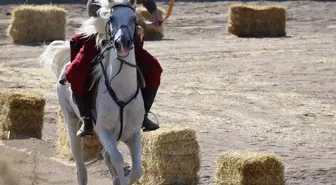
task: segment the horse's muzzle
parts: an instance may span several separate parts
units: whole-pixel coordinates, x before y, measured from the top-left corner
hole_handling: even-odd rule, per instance
[[[114,42],[115,48],[117,52],[117,55],[121,57],[125,57],[128,56],[129,52],[132,48],[132,37],[130,33],[130,32],[127,27],[121,27],[115,34],[114,38]]]

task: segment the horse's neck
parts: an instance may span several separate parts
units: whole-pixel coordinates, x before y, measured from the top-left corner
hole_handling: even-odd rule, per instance
[[[110,83],[110,84],[112,88],[115,92],[117,96],[120,100],[126,101],[132,97],[136,91],[137,87],[137,69],[126,64],[123,64],[121,71],[117,74],[120,68],[121,63],[122,62],[117,59],[115,52],[111,50],[110,53],[110,58],[111,62],[109,62],[108,69],[109,79],[111,79],[114,75],[115,77]],[[126,61],[134,65],[135,65],[135,55],[134,50],[131,50],[126,58],[122,58]]]

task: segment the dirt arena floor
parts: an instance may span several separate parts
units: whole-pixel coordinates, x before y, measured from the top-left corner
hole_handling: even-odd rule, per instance
[[[287,9],[287,37],[279,38],[238,38],[227,33],[226,28],[229,4],[236,2],[177,2],[173,14],[165,24],[165,40],[145,43],[145,48],[159,59],[163,67],[162,84],[152,111],[156,114],[161,124],[170,124],[187,125],[197,130],[198,137],[201,147],[202,163],[200,173],[201,185],[215,185],[215,171],[218,154],[223,151],[232,150],[246,150],[264,152],[273,152],[280,156],[284,163],[286,184],[293,185],[305,185],[336,184],[336,17],[336,2],[327,2],[295,1],[293,2],[266,2],[273,4],[282,4]],[[9,88],[21,91],[31,91],[42,93],[47,101],[43,134],[43,140],[29,139],[0,141],[0,172],[8,171],[0,181],[0,185],[55,185],[59,184],[76,185],[76,178],[73,163],[62,160],[57,156],[56,149],[57,136],[56,113],[58,109],[54,87],[55,81],[40,68],[37,58],[43,51],[42,46],[33,46],[13,45],[6,35],[9,17],[5,14],[13,9],[13,5],[0,6],[0,88]],[[82,20],[86,18],[85,6],[76,4],[60,5],[70,11],[67,38],[71,36]],[[102,161],[96,161],[88,164],[90,184],[111,184]],[[128,154],[122,144],[123,153]],[[165,3],[158,4],[167,8]],[[9,182],[14,178],[16,183]]]

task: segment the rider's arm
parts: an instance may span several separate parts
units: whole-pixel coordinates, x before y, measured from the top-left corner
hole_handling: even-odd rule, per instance
[[[162,22],[159,15],[156,3],[154,0],[140,0],[140,3],[142,3],[144,7],[149,11],[147,12],[150,12],[154,18],[155,25],[156,25],[160,26]]]
[[[157,10],[157,6],[154,0],[143,0],[142,3],[145,8],[152,14],[156,12]]]
[[[70,47],[71,61],[73,61],[76,57],[78,53],[82,46],[80,41],[81,39],[81,35],[79,34],[75,34],[70,40]]]

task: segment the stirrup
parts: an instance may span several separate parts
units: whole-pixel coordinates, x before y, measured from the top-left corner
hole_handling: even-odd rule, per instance
[[[93,129],[94,129],[93,125],[90,127],[92,128],[88,128],[92,131],[86,131],[85,133],[85,125],[86,127],[85,122],[83,117],[83,119],[82,124],[80,128],[79,129],[76,134],[78,137],[82,137],[88,135],[89,135],[93,136],[94,134]],[[90,119],[88,119],[88,120],[92,122]],[[90,123],[92,124],[94,123]]]
[[[158,126],[159,125],[160,125],[158,120],[157,117],[153,112],[149,111],[147,115],[150,113],[151,114],[154,116]]]
[[[144,123],[146,121],[147,124],[145,125],[143,125],[142,130],[144,132],[152,131],[156,130],[160,128],[159,124],[157,124],[152,121],[146,116],[144,119]],[[147,122],[146,120],[147,118]]]
[[[93,130],[91,133],[91,131],[89,132],[83,132],[85,131],[80,128],[77,132],[77,134],[75,134],[79,137],[88,136],[93,136],[94,134]]]

